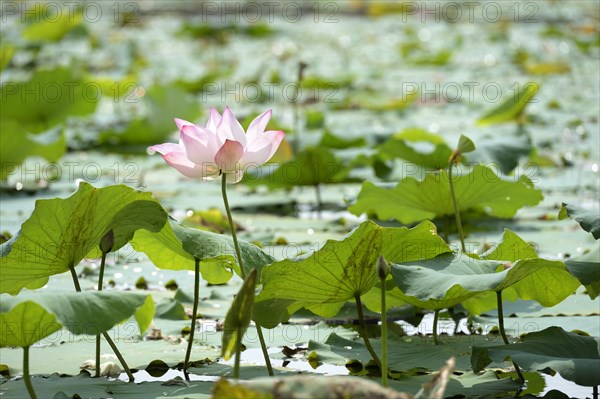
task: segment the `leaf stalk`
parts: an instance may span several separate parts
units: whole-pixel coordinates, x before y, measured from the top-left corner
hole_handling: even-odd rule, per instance
[[[498,322],[500,333],[505,344],[506,345],[511,345],[507,337],[504,326],[503,314],[503,310],[502,291],[496,291],[497,298],[497,302]],[[523,384],[525,383],[525,379],[518,365],[513,361],[512,362],[515,368],[516,373],[521,383]]]
[[[31,399],[38,399],[32,385],[30,376],[29,365],[29,352],[30,346],[24,346],[23,349],[23,380]]]
[[[226,186],[226,174],[222,173],[222,183],[221,188],[223,200],[234,245],[241,276],[244,280],[246,277],[246,273],[243,264],[240,248],[237,237],[236,230],[233,220],[228,200]],[[259,338],[261,348],[269,376],[274,376],[274,374],[264,338],[260,325],[256,323],[257,334]],[[236,360],[239,356],[239,351],[241,347],[241,336],[240,338],[240,344],[236,349]]]
[[[382,364],[379,358],[373,348],[368,338],[368,336],[362,306],[362,302],[359,294],[355,294],[355,299],[360,326],[362,338],[368,351],[380,370],[382,370]]]
[[[110,336],[107,332],[103,332],[102,335],[105,339],[111,348],[121,364],[129,379],[129,382],[134,382],[135,379],[132,373],[125,360],[118,349],[114,342]],[[81,288],[75,269],[74,265],[71,264],[69,268],[70,269],[75,288],[77,292],[81,292]],[[99,366],[97,363],[96,367],[98,368]]]
[[[453,182],[452,178],[453,162],[450,162],[448,169],[448,175],[450,191],[451,197],[453,204],[456,223],[460,239],[462,252],[466,252],[464,237],[459,209],[455,194]]]
[[[187,372],[189,364],[196,326],[196,322],[198,307],[199,297],[200,275],[200,260],[197,258],[195,258],[194,290],[194,297],[192,315],[190,334],[188,339],[188,343],[183,367],[185,377],[189,382],[189,376]]]

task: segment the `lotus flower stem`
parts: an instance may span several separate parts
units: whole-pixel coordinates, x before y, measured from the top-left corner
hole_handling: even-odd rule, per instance
[[[31,399],[38,399],[32,385],[30,376],[29,367],[29,346],[25,346],[23,349],[23,380]]]
[[[504,326],[503,314],[503,310],[502,291],[496,291],[497,298],[497,302],[498,322],[500,333],[505,344],[509,345],[510,343],[507,337]],[[524,377],[518,365],[513,361],[513,364],[515,368],[516,373],[518,376],[521,383],[525,383]]]
[[[235,379],[239,379],[240,369],[241,348],[242,344],[242,335],[241,326],[238,322],[237,330],[236,343],[236,351],[234,363],[233,374],[233,378]]]
[[[319,215],[319,217],[321,216],[321,212],[323,208],[323,205],[321,191],[321,187],[319,184],[315,184],[315,191],[317,203],[317,211]]]
[[[462,229],[462,225],[461,221],[460,214],[456,198],[452,178],[452,174],[453,164],[451,161],[448,170],[448,174],[450,190],[452,201],[453,203],[456,222],[457,227],[461,243],[461,248],[463,253],[466,252],[465,244],[464,239],[464,234]]]
[[[386,289],[386,280],[390,272],[390,268],[384,257],[380,255],[376,267],[377,274],[379,278],[381,286],[381,329],[382,357],[381,371],[382,379],[382,386],[387,387],[388,372],[387,363],[387,322]]]
[[[440,310],[438,309],[434,311],[433,326],[433,340],[435,345],[437,345],[439,344],[438,337],[438,326],[439,314]]]
[[[382,370],[382,364],[379,358],[373,348],[368,338],[366,326],[364,319],[364,317],[360,295],[356,294],[355,299],[360,326],[362,338],[368,351],[380,370]]]
[[[95,377],[100,378],[100,359],[101,345],[100,334],[96,334],[96,359]],[[103,280],[105,264],[106,257],[107,253],[103,251],[102,254],[100,268],[99,273],[98,286],[97,290],[102,292],[103,286]]]
[[[386,302],[386,298],[385,279],[381,279],[381,328],[382,356],[382,367],[381,371],[382,375],[382,386],[387,387],[388,372],[387,369],[387,325]]]
[[[111,348],[121,364],[129,379],[129,382],[134,382],[135,379],[132,373],[125,360],[110,336],[107,332],[103,332],[102,335],[105,339]],[[78,280],[77,274],[76,274],[74,265],[72,265],[68,268],[70,269],[75,288],[77,292],[81,292],[81,287]],[[99,366],[97,363],[96,367],[98,368]]]
[[[300,122],[300,88],[301,84],[304,78],[304,70],[309,66],[305,62],[301,61],[298,64],[297,77],[294,96],[293,107],[293,125],[295,130],[294,133],[294,138],[292,146],[294,153],[298,152],[300,148],[300,129],[301,131]]]
[[[185,377],[189,382],[189,376],[187,373],[189,366],[189,361],[190,359],[196,325],[196,320],[198,308],[199,297],[200,275],[200,260],[197,258],[195,258],[195,270],[194,293],[194,297],[192,315],[191,326],[187,349],[183,367]]]
[[[222,183],[221,187],[222,191],[222,195],[231,232],[241,276],[244,280],[246,276],[239,244],[237,238],[236,229],[233,220],[228,200],[226,186],[226,174],[222,174]],[[274,376],[268,352],[262,331],[260,325],[256,324],[257,333],[269,376]],[[239,352],[241,345],[241,336],[240,338],[240,344],[236,349],[236,359],[239,359]]]

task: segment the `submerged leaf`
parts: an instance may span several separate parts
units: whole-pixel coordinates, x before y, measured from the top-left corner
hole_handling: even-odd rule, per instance
[[[493,361],[501,362],[509,357],[520,366],[530,370],[541,370],[550,369],[559,373],[562,377],[579,385],[588,386],[600,385],[600,339],[593,337],[589,337],[565,331],[559,327],[551,327],[541,331],[530,333],[522,337],[520,343],[509,345],[487,346],[474,346],[471,361],[474,371],[477,372],[481,370]]]

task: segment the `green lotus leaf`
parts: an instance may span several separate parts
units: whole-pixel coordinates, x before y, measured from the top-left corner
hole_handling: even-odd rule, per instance
[[[15,52],[15,46],[7,43],[2,43],[0,46],[0,71],[3,71],[8,65],[13,57],[13,56]]]
[[[25,39],[36,42],[55,42],[59,41],[72,30],[81,25],[85,13],[80,11],[78,12],[67,12],[59,7],[49,7],[46,8],[40,7],[39,10],[35,7],[34,10],[39,12],[22,31],[22,34]],[[59,11],[53,12],[55,8]]]
[[[433,371],[439,368],[444,359],[455,357],[457,370],[465,371],[470,369],[471,348],[476,344],[482,345],[502,342],[500,336],[466,335],[457,335],[450,337],[444,337],[444,345],[435,345],[431,337],[420,337],[416,340],[414,336],[400,337],[392,333],[388,336],[388,362],[390,370],[399,371],[406,371],[416,368]],[[345,365],[349,360],[355,359],[366,363],[371,357],[360,336],[341,336],[333,332],[322,342],[310,340],[308,344],[307,354],[314,351],[325,364]],[[380,338],[370,338],[371,344],[377,353],[381,353],[382,342]]]
[[[595,337],[584,336],[566,331],[559,327],[550,327],[541,331],[530,333],[522,337],[520,343],[509,345],[487,346],[474,346],[471,361],[474,371],[477,372],[481,370],[494,360],[500,362],[509,357],[521,367],[531,370],[543,370],[550,369],[559,373],[562,377],[579,385],[588,386],[600,385],[600,340]]]
[[[17,130],[12,131],[3,130],[3,136],[10,133],[22,138],[25,133],[37,133],[44,132],[71,117],[87,115],[94,112],[99,101],[101,93],[93,93],[79,75],[76,68],[37,69],[28,82],[10,82],[3,85],[2,111],[0,115],[0,121],[15,121],[19,123]]]
[[[152,302],[151,296],[135,293],[126,293],[114,291],[86,291],[62,293],[58,295],[54,293],[38,293],[11,297],[5,294],[1,296],[0,307],[0,312],[4,314],[14,313],[16,309],[24,309],[28,311],[22,314],[24,318],[20,320],[24,332],[30,332],[28,325],[37,325],[38,320],[36,317],[42,315],[45,325],[52,324],[50,318],[44,315],[32,304],[36,305],[55,317],[56,321],[73,334],[95,335],[106,331],[135,315],[138,320],[152,320],[154,308],[148,305],[148,296]],[[149,324],[149,322],[138,323],[140,334],[144,333]]]
[[[392,136],[377,148],[380,155],[387,159],[392,158],[399,158],[424,167],[430,169],[436,170],[446,168],[448,165],[450,156],[452,152],[451,148],[446,144],[441,136],[422,129],[414,128],[410,128]]]
[[[254,320],[269,329],[286,320],[299,309],[305,308],[323,317],[334,317],[346,302],[369,292],[379,280],[376,274],[375,265],[381,254],[390,262],[403,262],[436,255],[451,250],[436,233],[435,226],[430,222],[424,222],[412,229],[404,228],[383,228],[369,221],[363,223],[341,241],[328,240],[320,250],[304,257],[279,261],[264,268],[262,274],[262,290],[256,299]]]
[[[594,248],[585,254],[566,260],[565,263],[570,273],[578,279],[585,287],[590,298],[594,299],[600,295],[600,246],[597,241]]]
[[[194,121],[200,114],[196,101],[188,93],[177,87],[156,85],[149,88],[140,100],[147,111],[145,115],[132,120],[122,131],[109,130],[100,134],[99,140],[102,145],[109,146],[113,152],[118,144],[121,151],[138,152],[145,153],[148,145],[163,141],[168,138],[169,134],[176,130],[173,120],[174,115]],[[125,102],[132,101],[126,99],[132,96],[127,95]]]
[[[142,230],[137,231],[132,241],[132,245],[137,251],[144,252],[158,268],[173,270],[195,270],[194,258],[200,259],[200,268],[203,278],[210,283],[219,284],[227,282],[232,277],[232,270],[240,274],[239,267],[237,263],[233,241],[231,237],[182,225],[171,217],[158,233]],[[272,257],[253,244],[238,239],[246,275],[254,268],[260,273],[262,267],[275,261]]]
[[[166,221],[167,216],[165,211],[159,203],[151,197],[151,193],[141,192],[124,185],[116,185],[103,188],[96,188],[82,181],[76,193],[65,199],[59,198],[37,201],[36,206],[29,219],[24,222],[16,240],[2,244],[0,251],[4,256],[0,258],[0,293],[16,294],[23,288],[35,289],[46,284],[49,276],[62,273],[77,265],[84,257],[99,256],[99,242],[110,229],[114,231],[113,251],[119,249],[129,241],[136,229],[159,231]]]
[[[565,219],[568,217],[576,220],[584,230],[591,233],[596,240],[600,239],[600,210],[597,208],[589,210],[563,203],[558,216],[559,220]]]
[[[279,165],[276,169],[271,172],[269,168],[264,166],[253,170],[248,170],[244,177],[244,182],[249,185],[259,185],[263,184],[272,187],[283,187],[314,186],[321,184],[340,183],[347,180],[349,169],[330,149],[323,147],[306,148],[296,153],[293,159]]]
[[[31,301],[24,301],[15,306],[9,311],[0,313],[0,347],[27,347],[52,334],[62,328],[62,324],[58,322],[55,316],[47,311],[41,306]]]
[[[20,121],[0,119],[0,130],[3,134],[0,137],[0,180],[5,181],[10,175],[14,173],[21,177],[25,174],[20,172],[18,168],[28,157],[37,156],[42,157],[50,162],[56,162],[65,154],[67,147],[63,129],[59,127],[51,129],[43,133],[35,134],[23,133]]]
[[[464,135],[461,135],[457,146],[457,151],[461,154],[463,154],[475,151],[476,147],[472,140],[468,137]]]
[[[507,229],[503,242],[493,249],[485,259],[478,259],[462,254],[443,254],[435,258],[392,265],[392,275],[396,284],[401,291],[405,301],[419,307],[436,310],[450,307],[460,303],[473,314],[478,314],[496,307],[496,292],[503,291],[503,298],[515,300],[517,298],[535,300],[544,306],[554,306],[573,293],[580,283],[568,272],[563,262],[545,260],[538,257],[532,249],[526,247],[526,243]],[[517,256],[527,256],[511,263]]]
[[[454,214],[449,185],[448,174],[444,171],[434,174],[428,174],[422,182],[409,176],[402,180],[392,189],[377,186],[369,181],[364,183],[355,204],[349,207],[349,211],[354,214],[373,213],[381,220],[393,218],[405,224],[411,223],[440,216]],[[541,191],[535,188],[529,179],[523,175],[513,181],[500,177],[489,167],[477,164],[468,174],[453,176],[454,188],[459,211],[464,212],[468,210],[478,211],[500,218],[512,218],[521,207],[537,205],[543,198]]]
[[[512,122],[517,120],[523,113],[527,105],[539,90],[539,85],[535,83],[531,82],[522,87],[519,92],[509,97],[497,106],[488,112],[477,121],[477,125],[481,126],[485,126],[499,123]]]
[[[320,141],[319,146],[326,147],[334,149],[346,149],[356,147],[363,147],[366,145],[366,141],[364,137],[350,138],[346,138],[335,135],[329,131],[325,130],[322,136]]]
[[[478,144],[476,150],[469,155],[469,160],[486,164],[491,162],[505,175],[510,174],[519,164],[520,159],[527,157],[532,153],[533,146],[530,136],[521,128],[516,134],[489,135],[478,137]],[[520,169],[524,175],[533,177],[538,171],[537,165],[530,163],[525,165]]]

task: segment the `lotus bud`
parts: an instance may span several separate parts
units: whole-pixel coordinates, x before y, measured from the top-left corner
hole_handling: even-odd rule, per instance
[[[112,229],[111,228],[104,236],[101,240],[100,245],[100,249],[103,253],[107,253],[111,251],[113,247],[114,243],[114,233]]]
[[[390,268],[383,256],[380,256],[377,263],[377,273],[378,275],[381,280],[385,280],[390,272]]]

